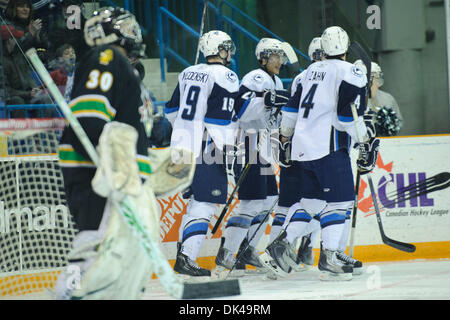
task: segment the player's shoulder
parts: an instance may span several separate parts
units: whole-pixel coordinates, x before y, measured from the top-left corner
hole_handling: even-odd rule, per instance
[[[208,66],[211,68],[211,73],[215,82],[216,83],[221,87],[228,90],[229,91],[237,91],[239,87],[239,79],[236,73],[232,70],[223,65],[219,64],[213,64]]]
[[[239,80],[237,74],[233,71],[221,64],[199,64],[188,67],[181,72],[179,78],[181,80],[192,79],[194,78],[205,83],[216,83],[220,86],[230,91],[237,91],[239,84]]]
[[[257,91],[263,91],[264,89],[268,89],[268,85],[273,82],[273,81],[267,72],[259,68],[254,70],[253,70],[248,73],[243,77],[242,81],[242,85],[243,85],[252,90]]]
[[[363,70],[353,64],[349,63],[350,62],[340,60],[336,60],[334,63],[338,68],[339,69],[338,73],[343,81],[356,86],[359,87],[364,87],[367,83],[367,78]]]

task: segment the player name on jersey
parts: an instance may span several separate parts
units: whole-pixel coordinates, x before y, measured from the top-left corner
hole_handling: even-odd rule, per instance
[[[190,71],[192,72],[186,72],[182,74],[182,79],[183,81],[188,80],[196,81],[205,83],[208,81],[209,75],[208,73],[194,72]]]
[[[314,71],[312,71],[309,76],[308,80],[311,81],[323,81],[326,75],[326,72]]]

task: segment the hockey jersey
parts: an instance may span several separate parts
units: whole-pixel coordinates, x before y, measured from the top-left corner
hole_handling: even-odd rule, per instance
[[[290,99],[286,106],[282,108],[283,113],[281,126],[287,128],[295,128],[292,143],[292,160],[307,161],[319,159],[335,151],[343,149],[349,150],[353,140],[358,142],[355,124],[351,109],[351,104],[355,103],[361,120],[357,122],[362,136],[366,136],[366,128],[361,118],[366,108],[365,101],[367,79],[362,70],[347,62],[336,59],[331,59],[314,63],[308,67],[300,77],[294,94]]]
[[[138,131],[137,152],[137,159],[140,175],[144,180],[150,175],[151,169],[148,155],[149,141],[147,137],[144,124],[147,119],[145,107],[141,98],[141,91],[140,80],[136,72],[125,57],[116,49],[110,46],[102,46],[91,49],[84,57],[77,67],[72,91],[71,91],[69,107],[80,123],[93,145],[97,146],[103,127],[107,122],[116,121],[128,124],[134,127]],[[66,185],[78,181],[85,181],[92,178],[95,173],[95,166],[84,148],[69,125],[64,131],[60,140],[59,151],[59,162],[63,172]]]
[[[235,99],[239,88],[239,83],[237,74],[220,63],[196,64],[187,68],[181,72],[178,78],[178,83],[170,100],[166,103],[164,111],[173,127],[171,141],[171,147],[178,148],[184,148],[192,151],[198,158],[202,149],[202,143],[205,130],[208,135],[207,139],[214,141],[215,145],[219,150],[223,150],[224,145],[234,145],[236,136],[236,124],[233,120]]]
[[[282,81],[275,74],[273,78],[263,69],[256,69],[244,75],[240,87],[236,107],[237,119],[239,123],[239,127],[243,130],[239,138],[242,143],[244,135],[250,132],[259,132],[259,139],[250,139],[253,144],[250,148],[250,152],[257,151],[258,147],[262,157],[268,162],[272,162],[271,151],[271,146],[269,142],[270,133],[262,135],[264,129],[275,130],[277,127],[276,121],[271,128],[268,128],[271,111],[265,108],[263,94],[269,90],[279,90],[283,89]]]

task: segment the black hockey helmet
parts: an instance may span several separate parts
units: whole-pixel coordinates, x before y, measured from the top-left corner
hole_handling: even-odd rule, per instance
[[[116,44],[124,48],[130,57],[145,57],[145,43],[144,45],[140,27],[134,15],[122,8],[107,7],[103,7],[94,12],[92,17],[86,21],[84,29],[84,35],[86,43],[91,47],[109,44]]]

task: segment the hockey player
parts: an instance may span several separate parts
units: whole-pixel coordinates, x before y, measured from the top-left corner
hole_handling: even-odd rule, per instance
[[[278,204],[271,230],[269,244],[279,235],[285,222],[290,207],[300,200],[301,196],[297,187],[299,182],[298,180],[299,172],[298,174],[297,162],[292,162],[285,158],[289,158],[291,139],[280,146],[281,158],[285,163],[280,163],[280,192]],[[302,238],[298,253],[298,257],[297,262],[310,266],[314,263],[312,248],[320,232],[320,226],[317,214],[310,222],[309,228],[311,232]],[[308,48],[308,55],[313,63],[323,60],[324,56],[320,37],[314,37]],[[305,74],[305,70],[293,79],[291,87],[291,96],[295,95],[298,85]]]
[[[181,72],[178,78],[178,84],[170,100],[165,107],[165,112],[168,118],[173,124],[171,147],[181,146],[193,151],[197,159],[196,170],[193,182],[190,189],[190,199],[186,215],[183,216],[180,232],[176,261],[174,269],[178,273],[190,276],[211,276],[210,270],[199,267],[196,262],[199,251],[207,233],[210,220],[217,208],[217,204],[222,204],[226,202],[228,181],[225,164],[223,160],[227,154],[232,161],[236,135],[236,123],[231,121],[234,114],[234,100],[239,88],[239,80],[236,74],[226,66],[230,65],[230,60],[235,51],[235,46],[229,35],[222,31],[214,30],[203,35],[200,40],[200,50],[206,59],[206,63],[198,64],[187,68]]]
[[[371,94],[369,98],[365,118],[373,120],[377,136],[396,136],[403,126],[403,118],[397,102],[392,95],[379,89],[384,83],[384,78],[383,73],[379,65],[375,62],[371,62],[371,85],[370,92]],[[366,73],[367,69],[361,60],[357,60],[354,64],[360,68]]]
[[[340,259],[338,250],[345,223],[346,213],[352,206],[355,195],[353,177],[350,161],[349,150],[352,141],[358,143],[361,150],[361,157],[357,163],[359,170],[366,172],[372,170],[376,162],[379,139],[367,137],[367,130],[362,117],[366,108],[365,103],[365,88],[367,80],[363,72],[355,66],[345,61],[349,43],[348,35],[342,28],[334,26],[326,29],[321,36],[323,50],[326,56],[324,61],[312,64],[298,85],[296,92],[285,107],[280,130],[282,141],[286,141],[292,136],[291,160],[299,162],[300,170],[299,187],[302,197],[286,228],[268,247],[266,251],[285,273],[295,266],[295,254],[292,249],[292,244],[295,239],[304,235],[307,224],[315,214],[320,213],[320,219],[322,244],[319,261],[320,280],[348,280],[352,278],[353,266]],[[357,122],[353,121],[351,105],[356,105],[359,118]],[[358,141],[356,130],[361,131],[364,141]],[[269,266],[266,255],[263,261]],[[326,205],[321,209],[321,200]]]
[[[73,248],[69,254],[69,267],[60,275],[55,288],[56,299],[138,299],[152,273],[151,263],[142,249],[139,241],[116,208],[116,204],[127,196],[136,209],[136,213],[144,223],[143,228],[155,242],[159,242],[159,221],[154,192],[158,180],[164,179],[164,188],[182,180],[181,189],[190,183],[193,173],[192,164],[170,163],[170,158],[159,159],[159,169],[150,164],[148,151],[149,145],[148,135],[151,130],[151,110],[146,109],[141,98],[140,79],[127,58],[131,55],[142,55],[144,46],[140,28],[134,16],[124,9],[108,7],[100,9],[86,22],[84,32],[86,42],[91,48],[79,62],[71,95],[70,108],[79,121],[85,133],[98,152],[99,162],[97,169],[71,126],[65,129],[60,141],[59,156],[63,174],[68,205],[78,231],[73,243]],[[159,173],[159,178],[150,177]]]
[[[225,227],[224,234],[215,261],[219,268],[232,269],[236,261],[234,256],[240,248],[248,247],[242,256],[240,269],[247,264],[260,268],[264,268],[259,259],[259,254],[255,249],[263,234],[268,221],[263,221],[268,209],[272,206],[278,193],[275,177],[272,166],[270,135],[266,130],[276,128],[268,128],[269,120],[279,108],[287,102],[289,95],[278,76],[281,66],[287,62],[287,58],[280,41],[276,39],[264,38],[259,41],[256,47],[255,53],[260,67],[246,74],[242,80],[236,105],[237,118],[241,129],[241,140],[246,146],[246,162],[250,161],[250,168],[238,190],[238,196],[240,203]],[[260,224],[264,224],[259,229],[257,235],[255,233]],[[251,242],[247,243],[250,238]]]

